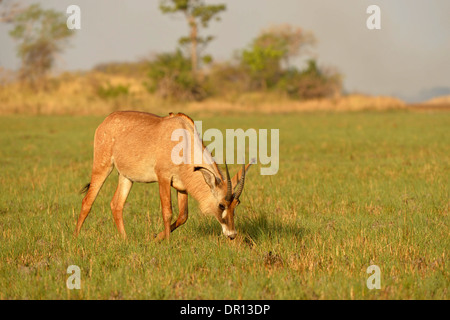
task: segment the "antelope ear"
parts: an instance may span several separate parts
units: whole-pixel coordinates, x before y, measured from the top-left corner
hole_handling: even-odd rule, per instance
[[[221,179],[216,176],[208,169],[204,167],[196,167],[195,166],[194,171],[200,171],[202,174],[206,183],[207,183],[211,190],[213,190],[222,183]]]
[[[242,173],[243,169],[241,168],[231,180],[232,182],[232,190],[234,190],[236,186],[242,175]],[[250,166],[254,163],[254,158],[250,163],[245,166],[245,173],[247,174],[248,171]]]

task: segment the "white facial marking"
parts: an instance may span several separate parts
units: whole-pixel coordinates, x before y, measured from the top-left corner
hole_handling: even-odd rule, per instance
[[[222,213],[222,219],[225,219],[227,214],[227,210],[225,209]]]
[[[223,233],[225,236],[228,231],[227,226],[225,224],[221,224]]]
[[[236,231],[232,231],[228,229],[228,227],[224,224],[220,224],[222,225],[222,229],[223,233],[225,236],[234,238],[235,237],[237,232]]]

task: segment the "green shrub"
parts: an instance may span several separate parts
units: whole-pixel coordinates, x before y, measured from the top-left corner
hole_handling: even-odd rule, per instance
[[[208,93],[215,96],[225,97],[236,96],[251,90],[251,83],[252,81],[251,76],[246,68],[239,64],[231,62],[227,62],[223,63],[217,63],[212,65],[206,77],[203,85]]]
[[[315,60],[308,60],[308,66],[305,70],[301,71],[295,68],[290,68],[283,73],[277,84],[277,90],[284,92],[290,97],[296,99],[308,99],[330,97],[341,91],[341,78],[338,73],[319,69]]]
[[[97,92],[98,96],[104,99],[112,99],[116,98],[120,96],[127,96],[129,93],[129,86],[123,85],[116,85],[114,86],[109,83],[105,85],[107,86],[102,86],[98,87]]]
[[[180,50],[179,50],[174,53],[165,53],[157,55],[155,59],[150,62],[148,76],[150,81],[145,84],[149,92],[157,94],[164,98],[167,98],[179,100],[201,100],[207,96],[206,90],[202,87],[201,82],[192,72],[190,60],[183,56]]]
[[[256,89],[265,89],[274,87],[278,80],[281,70],[281,59],[283,56],[283,51],[271,45],[264,47],[254,44],[251,49],[245,50],[242,53],[242,64],[247,67],[248,72],[252,80],[252,87]]]

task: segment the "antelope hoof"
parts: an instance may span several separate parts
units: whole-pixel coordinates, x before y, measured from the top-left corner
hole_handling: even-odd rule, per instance
[[[163,231],[158,234],[154,234],[154,240],[157,242],[159,242],[165,239],[166,238],[165,236],[165,232]]]

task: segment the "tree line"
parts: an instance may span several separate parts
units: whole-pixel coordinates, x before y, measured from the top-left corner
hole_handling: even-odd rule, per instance
[[[188,34],[180,38],[174,51],[157,54],[143,65],[148,80],[144,83],[149,91],[165,98],[183,100],[201,100],[211,96],[220,96],[257,91],[277,91],[296,99],[327,97],[341,93],[341,75],[333,69],[321,68],[311,54],[311,49],[316,45],[316,38],[312,33],[288,24],[272,26],[263,30],[244,48],[238,51],[229,61],[215,62],[212,56],[206,53],[207,46],[216,39],[214,35],[203,35],[212,22],[219,22],[227,8],[226,4],[208,4],[203,0],[160,0],[159,7],[162,14],[183,16],[186,22]],[[17,43],[17,54],[21,61],[19,80],[33,84],[44,81],[55,64],[56,57],[66,49],[75,32],[67,28],[65,14],[51,9],[44,9],[37,3],[23,9],[19,3],[6,0],[0,0],[0,22],[12,24],[10,35]],[[298,58],[306,60],[306,67],[300,68],[292,62]],[[96,68],[105,70],[109,66],[103,65]]]

